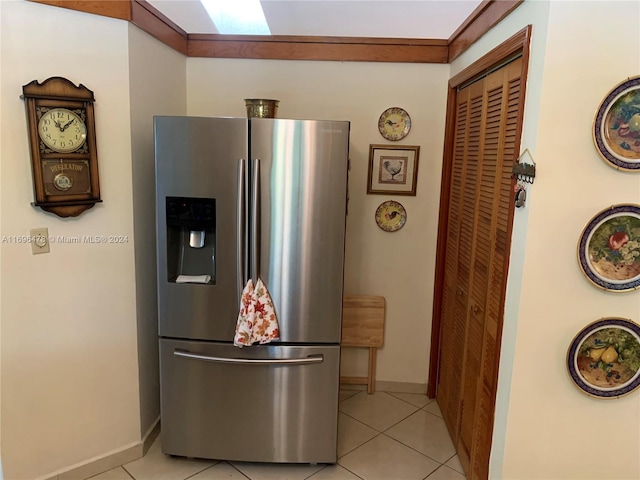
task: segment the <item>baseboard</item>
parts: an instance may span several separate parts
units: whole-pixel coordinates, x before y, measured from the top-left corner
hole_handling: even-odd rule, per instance
[[[143,444],[143,457],[147,453],[149,449],[158,436],[160,432],[161,427],[160,426],[160,416],[158,416],[146,433],[142,440]]]
[[[83,480],[138,459],[145,455],[157,437],[160,432],[160,417],[158,417],[146,433],[143,439],[131,446],[123,448],[74,466],[70,469],[62,470],[39,478],[36,480]],[[377,380],[376,385],[376,391],[382,391],[400,393],[426,394],[427,390],[426,384]],[[367,385],[345,385],[340,388],[351,390],[365,390]]]
[[[36,480],[83,480],[107,471],[138,459],[144,456],[157,437],[160,431],[160,417],[158,417],[140,441],[128,446],[111,452],[99,457],[95,457],[87,461],[42,477]]]
[[[427,385],[419,383],[400,382],[390,381],[386,381],[376,380],[376,391],[381,391],[401,393],[426,394],[427,390]]]
[[[426,394],[427,390],[427,384],[412,383],[406,382],[384,381],[376,380],[375,386],[376,391],[382,391],[398,393]],[[367,385],[348,384],[340,384],[340,389],[347,390],[367,390]]]

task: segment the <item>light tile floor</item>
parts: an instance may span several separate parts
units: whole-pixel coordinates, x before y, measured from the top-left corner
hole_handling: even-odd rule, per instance
[[[350,390],[341,390],[338,432],[338,465],[300,465],[233,462],[188,459],[167,456],[161,453],[159,437],[154,443],[146,455],[142,458],[91,478],[97,480],[266,480],[465,480],[464,474],[436,402],[429,399],[424,395],[380,392],[370,395],[364,391]]]

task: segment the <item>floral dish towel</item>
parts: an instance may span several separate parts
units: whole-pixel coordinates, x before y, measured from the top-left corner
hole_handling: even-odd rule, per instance
[[[249,346],[255,343],[264,344],[279,339],[279,328],[274,306],[271,298],[266,287],[259,277],[254,288],[252,279],[249,279],[242,293],[240,308],[236,328],[234,340],[234,345],[240,347]]]

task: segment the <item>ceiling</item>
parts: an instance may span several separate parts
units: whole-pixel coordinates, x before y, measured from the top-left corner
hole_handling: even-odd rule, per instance
[[[435,39],[448,39],[475,9],[481,4],[481,0],[261,0],[266,19],[273,35],[361,37]],[[215,26],[198,0],[146,0],[186,32],[190,34],[212,34],[219,33]]]

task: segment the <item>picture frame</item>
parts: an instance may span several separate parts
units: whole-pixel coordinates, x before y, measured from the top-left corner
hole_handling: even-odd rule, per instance
[[[640,289],[640,230],[640,205],[632,204],[617,204],[604,209],[595,215],[584,228],[578,243],[578,260],[581,271],[591,283],[597,287],[610,292],[622,292]]]
[[[604,161],[614,169],[630,172],[640,172],[640,76],[630,77],[616,85],[605,97],[600,104],[595,115],[592,130],[593,139],[598,152]]]
[[[638,366],[640,358],[640,326],[631,320],[618,317],[606,317],[591,323],[584,327],[574,338],[571,342],[567,352],[566,364],[570,378],[582,392],[592,397],[607,399],[616,399],[633,392],[640,386],[640,370]]]
[[[367,192],[369,194],[401,195],[416,196],[417,179],[420,147],[405,145],[389,145],[371,144],[369,151],[369,162]]]

